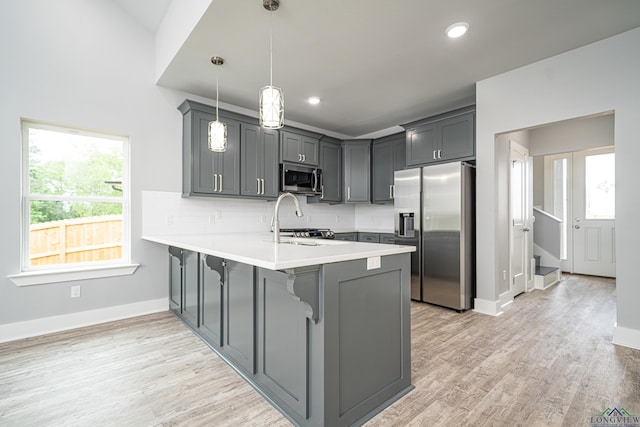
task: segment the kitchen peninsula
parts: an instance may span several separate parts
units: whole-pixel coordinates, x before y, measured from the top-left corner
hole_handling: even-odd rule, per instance
[[[173,312],[270,402],[295,424],[307,426],[341,426],[361,424],[411,390],[410,319],[410,253],[415,249],[409,246],[283,237],[281,243],[274,243],[271,233],[221,234],[168,236],[150,235],[142,238],[170,247],[170,305]]]

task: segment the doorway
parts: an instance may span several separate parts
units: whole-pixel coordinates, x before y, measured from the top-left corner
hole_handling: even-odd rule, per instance
[[[546,156],[544,157],[544,210],[563,220],[561,240],[561,268],[564,272],[610,277],[615,277],[615,157],[614,146]]]

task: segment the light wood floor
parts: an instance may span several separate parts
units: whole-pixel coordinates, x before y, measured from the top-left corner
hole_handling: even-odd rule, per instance
[[[546,291],[535,291],[518,297],[504,315],[496,318],[471,312],[459,313],[425,304],[412,303],[412,379],[414,390],[368,422],[366,426],[427,426],[446,425],[529,426],[590,425],[589,418],[609,407],[623,407],[633,414],[640,415],[640,351],[612,345],[611,336],[615,319],[615,281],[566,275],[562,282]],[[144,426],[167,425],[210,426],[286,426],[291,424],[171,314],[161,313],[57,334],[0,344],[0,426]]]

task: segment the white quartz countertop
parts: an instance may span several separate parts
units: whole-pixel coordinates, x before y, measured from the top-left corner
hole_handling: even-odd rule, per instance
[[[415,251],[415,247],[411,246],[330,240],[293,238],[281,236],[281,244],[274,243],[272,233],[230,233],[228,234],[182,235],[143,235],[143,239],[149,241],[215,256],[273,270],[279,270],[307,266],[406,253]]]

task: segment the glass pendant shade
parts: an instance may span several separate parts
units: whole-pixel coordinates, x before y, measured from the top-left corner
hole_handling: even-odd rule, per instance
[[[216,152],[222,152],[226,151],[227,147],[227,125],[219,120],[215,120],[208,123],[208,146],[209,150]]]
[[[264,128],[275,129],[282,128],[284,125],[284,96],[281,88],[273,86],[264,86],[259,93],[259,112],[260,126]]]

